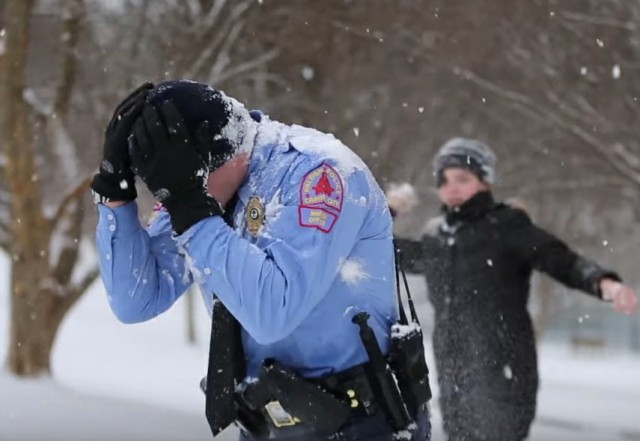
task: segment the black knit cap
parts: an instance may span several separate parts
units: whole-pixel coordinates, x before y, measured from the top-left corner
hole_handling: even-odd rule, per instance
[[[170,80],[156,85],[147,97],[147,103],[157,107],[169,99],[175,105],[185,121],[186,128],[190,136],[194,137],[203,122],[208,121],[209,132],[207,136],[211,140],[209,152],[209,158],[205,158],[209,166],[210,171],[217,169],[234,155],[236,148],[228,139],[222,136],[222,129],[229,123],[231,116],[231,107],[223,94],[206,84],[185,80]]]

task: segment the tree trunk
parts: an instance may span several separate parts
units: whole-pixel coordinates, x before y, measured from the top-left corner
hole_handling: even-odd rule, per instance
[[[46,264],[34,262],[30,264],[15,265],[12,272],[12,284],[13,288],[12,297],[11,332],[8,361],[8,367],[11,372],[19,376],[27,376],[32,377],[51,374],[50,359],[51,352],[58,328],[67,310],[63,305],[63,298],[50,291],[38,286],[40,279],[38,273],[49,270]]]
[[[0,55],[0,143],[5,155],[2,180],[6,183],[9,197],[3,203],[9,202],[10,212],[5,224],[0,225],[0,232],[8,236],[0,245],[4,245],[11,257],[11,317],[8,368],[12,373],[21,376],[49,375],[51,371],[50,359],[58,328],[71,307],[98,276],[98,265],[93,265],[77,277],[72,277],[79,261],[84,210],[83,203],[90,179],[85,179],[67,193],[62,193],[62,201],[54,207],[49,199],[46,208],[54,208],[52,216],[45,215],[41,185],[35,160],[35,142],[31,124],[35,115],[44,120],[48,128],[58,125],[44,145],[45,149],[58,151],[63,143],[72,142],[64,123],[69,110],[77,75],[77,50],[85,9],[85,0],[66,0],[60,15],[62,20],[59,81],[55,88],[52,110],[45,106],[47,100],[34,99],[31,106],[26,102],[25,93],[28,87],[26,70],[31,37],[33,0],[5,0],[3,14],[6,34],[3,43],[5,49]],[[78,171],[66,169],[68,187],[77,177]]]
[[[23,97],[25,86],[25,71],[30,40],[30,20],[33,0],[11,0],[6,3],[6,50],[0,85],[0,137],[7,156],[7,182],[11,195],[11,253],[12,257],[11,280],[11,328],[8,370],[19,375],[41,375],[50,371],[49,357],[57,326],[61,320],[54,314],[49,317],[45,311],[56,297],[42,292],[42,280],[47,280],[50,272],[46,250],[49,246],[50,226],[41,211],[41,197],[37,181],[33,155],[33,142],[28,121],[28,109]]]

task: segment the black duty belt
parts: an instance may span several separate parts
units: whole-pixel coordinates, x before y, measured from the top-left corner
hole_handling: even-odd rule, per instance
[[[309,425],[328,434],[334,433],[344,424],[354,419],[375,414],[379,408],[375,402],[374,394],[369,382],[364,365],[360,365],[339,373],[315,379],[305,379],[294,374],[287,378],[288,371],[282,371],[276,376],[262,375],[258,382],[244,384],[237,391],[237,398],[240,409],[238,424],[250,433],[269,431],[269,427],[279,429],[304,424]],[[276,382],[282,381],[289,382],[283,390],[281,385],[267,384],[271,381]],[[295,406],[296,402],[302,406]]]

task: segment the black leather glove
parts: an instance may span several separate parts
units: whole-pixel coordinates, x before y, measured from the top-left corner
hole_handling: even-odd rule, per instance
[[[91,187],[96,197],[96,202],[121,201],[133,201],[137,196],[134,173],[131,169],[131,164],[128,151],[128,141],[133,125],[141,113],[148,92],[154,87],[152,83],[144,83],[123,100],[116,109],[106,129],[103,147],[103,157],[99,171],[92,180]]]
[[[165,101],[158,109],[149,105],[145,106],[141,116],[136,122],[133,129],[133,139],[130,146],[130,154],[135,172],[145,183],[156,199],[162,203],[169,213],[174,231],[180,235],[194,224],[208,216],[222,215],[223,211],[218,202],[208,193],[207,186],[209,171],[204,152],[208,151],[205,136],[208,131],[208,123],[204,122],[193,137],[189,135],[182,117],[175,105],[170,101]]]

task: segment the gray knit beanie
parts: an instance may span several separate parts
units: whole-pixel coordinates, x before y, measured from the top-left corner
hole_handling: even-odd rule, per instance
[[[437,186],[440,186],[444,181],[443,173],[446,168],[463,168],[471,171],[482,181],[491,184],[495,182],[495,168],[497,160],[495,153],[485,144],[477,140],[462,138],[453,138],[448,141],[440,148],[433,161],[433,170],[436,177]]]

